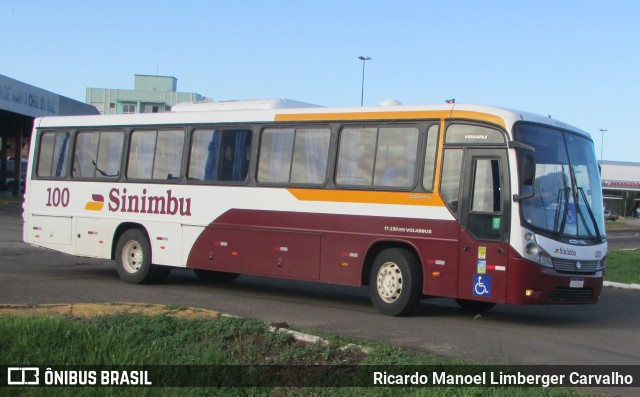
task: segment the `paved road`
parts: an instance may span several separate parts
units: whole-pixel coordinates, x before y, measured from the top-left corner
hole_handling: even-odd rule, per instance
[[[640,248],[640,234],[634,232],[630,234],[612,235],[607,236],[608,248],[616,250],[619,249],[633,249]]]
[[[600,304],[585,306],[538,306],[524,307],[500,305],[479,317],[462,312],[450,299],[423,300],[414,316],[405,318],[390,318],[377,313],[369,302],[367,288],[349,288],[244,276],[225,284],[209,284],[201,282],[186,270],[174,271],[167,282],[160,285],[140,286],[126,284],[118,279],[114,266],[110,261],[79,258],[28,246],[21,242],[21,219],[18,205],[0,206],[0,303],[29,304],[73,302],[142,302],[200,307],[272,322],[286,322],[292,325],[365,339],[389,342],[450,357],[515,364],[640,364],[640,291],[605,288]],[[617,389],[613,393],[620,395],[636,395],[637,390]]]

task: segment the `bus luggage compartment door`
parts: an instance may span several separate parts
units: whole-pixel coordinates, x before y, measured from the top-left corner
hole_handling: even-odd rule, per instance
[[[314,280],[319,279],[321,234],[296,231],[277,231],[269,229],[211,225],[205,228],[196,241],[189,255],[187,266],[195,268],[288,278]]]
[[[251,242],[251,246],[247,250],[246,268],[248,273],[267,275],[286,278],[309,280],[318,280],[320,271],[320,248],[321,234],[296,231],[285,231],[257,230],[255,231],[246,231],[246,241]]]
[[[99,218],[76,217],[76,234],[75,238],[76,242],[76,255],[91,257],[99,257],[105,246],[105,236],[101,235],[102,231],[100,228],[101,223]]]
[[[33,214],[30,219],[29,242],[38,245],[46,246],[50,244],[55,245],[66,245],[71,246],[72,224],[72,217],[61,215],[37,215]],[[60,247],[55,248],[60,250]]]

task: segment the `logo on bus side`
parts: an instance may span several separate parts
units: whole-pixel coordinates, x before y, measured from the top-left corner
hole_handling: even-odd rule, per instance
[[[166,195],[147,195],[147,189],[143,189],[141,195],[129,193],[127,189],[112,188],[109,193],[109,197],[108,208],[109,212],[136,213],[151,214],[191,216],[191,198],[174,196],[171,189],[166,190]],[[104,208],[104,196],[99,194],[92,194],[92,201],[87,202],[85,206],[85,210],[100,211]]]
[[[488,139],[488,135],[480,134],[467,134],[463,137],[466,139],[487,140]]]
[[[92,194],[92,201],[88,202],[85,206],[85,210],[98,211],[102,210],[104,206],[104,196],[99,194]]]
[[[576,251],[572,249],[568,249],[560,247],[559,247],[554,250],[555,255],[556,254],[558,254],[568,256],[575,256],[577,255]]]

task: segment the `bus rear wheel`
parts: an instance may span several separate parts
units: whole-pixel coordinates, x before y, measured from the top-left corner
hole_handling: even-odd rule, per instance
[[[378,254],[374,261],[369,278],[370,297],[377,310],[386,315],[397,316],[409,314],[418,304],[422,295],[422,273],[417,259],[414,254],[404,248],[389,248]]]
[[[160,281],[167,277],[172,268],[164,266],[159,266],[151,264],[151,249],[149,241],[145,233],[139,229],[131,229],[124,232],[118,240],[116,247],[116,269],[120,278],[128,283],[137,284],[146,284]]]

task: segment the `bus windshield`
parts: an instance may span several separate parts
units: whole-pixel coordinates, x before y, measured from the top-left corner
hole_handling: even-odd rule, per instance
[[[582,239],[600,242],[605,233],[604,224],[603,202],[600,178],[594,151],[593,142],[587,138],[568,131],[534,124],[520,123],[515,126],[515,137],[517,141],[535,148],[536,175],[533,184],[533,197],[523,200],[521,208],[524,224],[540,232],[558,239],[565,237]]]

